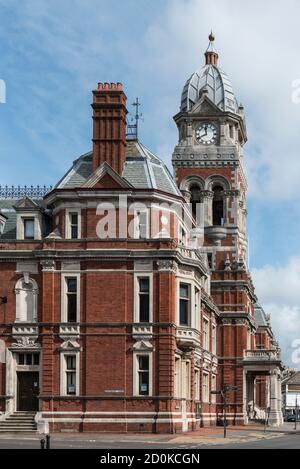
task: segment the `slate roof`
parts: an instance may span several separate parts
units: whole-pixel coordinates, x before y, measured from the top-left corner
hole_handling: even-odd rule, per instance
[[[254,318],[257,326],[260,327],[269,327],[269,319],[267,315],[264,310],[260,304],[256,304],[254,308]]]
[[[175,182],[170,172],[164,163],[155,155],[149,150],[139,141],[128,141],[126,149],[126,158],[123,176],[133,187],[140,189],[157,189],[174,195],[181,196],[181,193],[177,187]],[[75,160],[72,166],[62,179],[57,183],[56,188],[77,188],[83,185],[93,172],[92,165],[92,151]]]
[[[163,162],[140,142],[130,140],[127,142],[126,155],[126,160],[123,174],[123,178],[132,186],[139,189],[157,189],[173,195],[181,196],[181,193],[176,184],[169,170]],[[83,186],[93,173],[92,162],[92,151],[81,156],[73,162],[72,166],[55,187],[58,188],[77,188]],[[17,216],[15,208],[23,197],[16,195],[15,198],[0,198],[0,211],[7,219],[3,233],[0,237],[1,240],[11,240],[16,239],[16,220]],[[32,201],[42,208],[46,208],[41,194],[41,198],[31,198]]]
[[[184,87],[181,98],[181,111],[185,112],[191,110],[194,105],[198,102],[201,97],[201,93],[204,88],[207,90],[209,99],[223,111],[229,111],[237,113],[238,111],[238,104],[231,84],[226,73],[214,65],[206,65],[191,75]]]

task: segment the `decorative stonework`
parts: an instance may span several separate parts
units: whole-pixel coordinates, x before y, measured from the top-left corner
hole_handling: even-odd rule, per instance
[[[80,334],[80,326],[74,325],[61,325],[59,331],[59,335],[62,340],[65,341],[69,340],[70,341],[74,341],[79,338]]]
[[[236,325],[239,326],[248,326],[248,320],[246,319],[236,319],[235,322]]]
[[[133,346],[133,351],[136,352],[144,351],[145,352],[150,352],[154,351],[154,348],[152,344],[149,340],[139,340],[141,341],[137,341]]]
[[[231,326],[232,324],[232,320],[230,319],[222,319],[222,325],[225,326]]]
[[[139,339],[144,339],[142,338],[150,339],[152,338],[153,330],[152,326],[148,325],[144,325],[136,324],[138,325],[133,325],[132,330],[132,334],[134,339],[138,340]]]
[[[225,190],[223,193],[225,197],[239,197],[240,195],[240,191],[238,190]]]
[[[31,348],[29,349],[36,348],[40,348],[40,344],[38,343],[36,343],[37,338],[33,337],[22,336],[16,338],[17,342],[13,343],[12,346],[14,348],[25,348],[23,349]]]
[[[161,261],[157,261],[158,271],[163,272],[163,271],[172,272],[176,272],[177,270],[177,265],[174,261],[170,260],[159,260]]]
[[[225,262],[225,271],[229,271],[233,270],[231,268],[231,262],[228,254],[226,261]]]
[[[61,345],[60,350],[65,352],[66,351],[80,351],[80,346],[78,342],[76,340],[69,338]]]
[[[51,272],[55,271],[56,267],[56,264],[54,260],[52,260],[48,259],[50,260],[45,260],[41,261],[42,271],[45,272]]]

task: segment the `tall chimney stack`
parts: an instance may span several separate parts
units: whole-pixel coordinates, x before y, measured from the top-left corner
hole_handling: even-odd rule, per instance
[[[119,175],[122,175],[126,156],[126,114],[127,116],[126,103],[127,99],[121,83],[98,83],[98,89],[93,91],[93,102],[92,106],[93,110],[93,170],[95,171],[103,162],[107,162]]]

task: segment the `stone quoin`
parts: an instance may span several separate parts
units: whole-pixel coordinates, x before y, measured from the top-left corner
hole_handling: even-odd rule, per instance
[[[121,432],[176,433],[222,423],[221,395],[212,393],[226,385],[239,387],[237,391],[228,393],[227,417],[230,424],[247,424],[251,421],[268,419],[269,423],[276,426],[282,422],[281,401],[281,379],[282,365],[279,346],[273,334],[270,319],[259,304],[249,272],[246,224],[247,212],[247,187],[243,151],[247,136],[244,107],[238,103],[228,76],[219,68],[219,57],[211,33],[204,65],[189,78],[183,89],[179,111],[174,118],[180,136],[172,157],[174,176],[158,157],[143,145],[138,136],[126,133],[126,97],[121,83],[99,83],[93,94],[93,150],[80,156],[50,191],[30,189],[0,191],[0,297],[7,297],[7,303],[0,304],[0,428],[16,414],[32,412],[38,431]]]

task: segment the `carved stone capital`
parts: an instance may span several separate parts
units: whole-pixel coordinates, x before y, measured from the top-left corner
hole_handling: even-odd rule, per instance
[[[48,259],[50,260],[44,260],[40,262],[40,263],[42,267],[42,271],[45,272],[51,272],[55,271],[56,267],[56,264],[54,260]]]
[[[161,261],[157,261],[158,271],[162,272],[166,271],[167,272],[176,272],[177,270],[177,265],[174,261],[170,260],[159,260]]]
[[[240,195],[240,191],[238,190],[225,190],[223,193],[225,197],[239,197]]]
[[[236,325],[241,326],[248,326],[248,322],[247,319],[236,319],[235,322]]]
[[[230,319],[222,319],[222,325],[225,326],[231,326],[232,324],[232,320]]]
[[[201,191],[201,197],[204,199],[213,199],[214,197],[214,193],[213,191],[203,190],[205,191]]]

